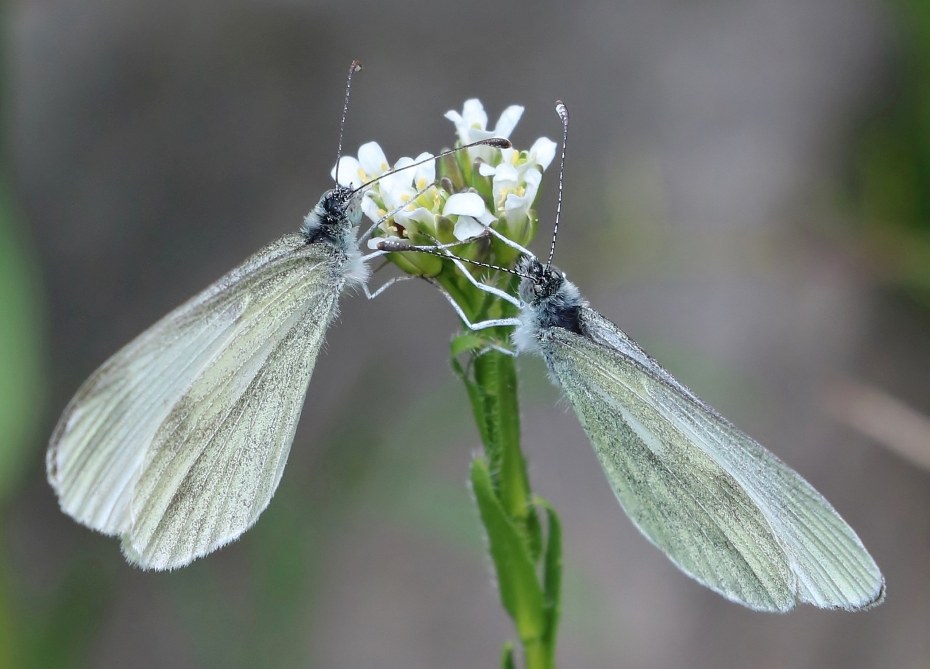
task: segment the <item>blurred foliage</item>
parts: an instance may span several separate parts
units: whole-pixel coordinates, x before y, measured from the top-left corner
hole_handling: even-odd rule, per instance
[[[80,667],[88,665],[87,658],[97,634],[112,605],[114,579],[112,570],[102,569],[100,561],[83,552],[68,559],[67,570],[47,593],[26,592],[22,587],[11,587],[18,604],[14,623],[15,645],[12,650],[14,662],[9,666],[36,669],[51,667]]]
[[[864,243],[870,260],[883,277],[911,292],[925,305],[930,306],[930,4],[920,0],[899,0],[891,4],[899,37],[898,85],[892,102],[882,113],[866,124],[858,141],[854,166],[854,196],[863,227]]]
[[[0,303],[3,313],[0,323],[0,387],[0,500],[5,500],[22,472],[29,456],[37,420],[41,410],[42,378],[40,374],[42,341],[40,319],[41,302],[36,273],[37,264],[30,253],[21,228],[17,226],[14,208],[4,180],[0,185]]]
[[[20,228],[16,227],[16,219],[5,179],[0,178],[0,308],[4,314],[0,318],[0,435],[0,505],[7,502],[26,468],[41,406],[40,348],[41,344],[37,283],[34,278],[36,263],[32,261]],[[7,566],[8,560],[5,553],[0,559],[0,667],[15,666],[17,634],[20,623],[13,615],[15,597],[12,577]]]
[[[40,292],[37,279],[37,264],[29,250],[9,184],[8,150],[5,143],[0,148],[0,309],[3,313],[0,317],[0,507],[3,511],[16,485],[21,479],[28,463],[37,421],[41,411],[42,385],[41,364],[42,338]],[[14,611],[18,611],[16,582],[9,567],[9,555],[6,546],[0,554],[0,668],[22,666],[21,658],[30,640],[26,633],[45,629],[37,626],[28,627]],[[3,121],[7,119],[9,96],[4,94],[0,99]],[[5,92],[8,78],[4,60],[0,84]],[[7,519],[5,513],[0,524],[5,525]]]

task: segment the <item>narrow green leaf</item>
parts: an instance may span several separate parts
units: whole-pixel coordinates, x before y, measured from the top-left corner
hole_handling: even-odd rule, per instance
[[[466,332],[456,336],[450,343],[451,357],[456,358],[465,352],[476,351],[487,346],[487,340],[479,335],[472,332]]]
[[[547,538],[543,569],[544,606],[546,617],[546,626],[544,634],[544,642],[549,649],[550,654],[554,657],[554,651],[561,606],[560,602],[561,592],[562,560],[562,536],[560,520],[554,508],[545,500],[538,498],[537,503],[545,509],[547,517]]]
[[[533,506],[530,505],[525,508],[525,516],[523,524],[525,538],[530,555],[534,563],[538,563],[543,553],[543,545],[544,541],[543,528],[536,510]]]
[[[501,665],[502,669],[516,669],[514,654],[514,648],[512,644],[508,642],[508,643],[504,645],[501,658]]]
[[[471,481],[482,521],[487,534],[490,553],[495,566],[502,603],[514,621],[524,648],[538,645],[545,630],[545,618],[543,596],[534,566],[520,531],[510,520],[494,493],[487,464],[483,459],[474,459],[471,466]]]
[[[459,361],[453,357],[451,363],[453,370],[456,374],[464,383],[472,409],[476,424],[479,430],[479,434],[486,451],[488,451],[493,438],[492,429],[484,405],[484,395],[479,387],[470,377],[467,370],[463,368]]]

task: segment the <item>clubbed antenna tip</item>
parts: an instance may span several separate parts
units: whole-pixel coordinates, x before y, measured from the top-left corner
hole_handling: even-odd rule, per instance
[[[397,239],[386,239],[377,243],[377,249],[382,251],[393,252],[399,252],[412,250],[416,250],[408,241]]]
[[[508,149],[512,148],[512,144],[509,139],[493,137],[479,143],[485,144],[494,148],[503,149]]]

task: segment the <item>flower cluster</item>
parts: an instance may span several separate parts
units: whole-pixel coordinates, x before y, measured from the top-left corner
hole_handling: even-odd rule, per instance
[[[487,146],[472,147],[434,161],[428,152],[414,158],[404,157],[390,165],[383,151],[375,141],[360,146],[358,157],[342,157],[333,175],[341,185],[356,187],[379,177],[367,192],[362,206],[364,214],[376,225],[368,246],[375,247],[382,237],[394,237],[425,245],[482,238],[489,227],[522,245],[527,245],[535,233],[537,219],[533,207],[544,171],[555,157],[556,144],[545,137],[538,139],[527,152],[513,148],[501,150]],[[493,129],[487,129],[488,119],[480,100],[470,99],[465,102],[462,112],[450,111],[445,116],[455,124],[459,146],[490,137],[509,138],[523,112],[523,107],[514,105],[504,110]],[[512,249],[487,243],[455,251],[465,257],[479,256],[483,261],[510,266],[515,259]],[[438,273],[441,263],[437,257],[393,254],[395,262],[408,273],[431,276]]]

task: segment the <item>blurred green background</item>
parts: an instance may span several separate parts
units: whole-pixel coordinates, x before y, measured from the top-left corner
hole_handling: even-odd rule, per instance
[[[787,616],[755,614],[727,602],[683,576],[638,534],[617,506],[576,421],[547,382],[539,360],[521,360],[525,439],[535,489],[560,509],[565,532],[565,604],[558,657],[563,667],[930,667],[930,54],[930,10],[924,2],[711,0],[706,2],[437,3],[293,2],[62,2],[4,3],[3,120],[0,221],[0,667],[495,667],[501,641],[513,634],[500,607],[465,479],[478,440],[462,390],[447,369],[447,346],[456,318],[429,286],[407,281],[373,303],[349,296],[318,364],[286,474],[271,506],[244,539],[175,574],[140,573],[125,565],[116,542],[82,528],[60,513],[43,471],[47,435],[76,386],[116,348],[262,244],[296,227],[330,181],[345,70],[353,56],[363,60],[346,129],[348,151],[377,138],[392,159],[451,144],[454,130],[441,114],[478,95],[493,118],[510,102],[528,108],[513,138],[520,147],[559,131],[553,100],[566,99],[573,117],[559,262],[592,302],[690,386],[811,480],[857,530],[887,576],[888,600],[872,613],[842,614],[803,608]],[[552,222],[552,182],[539,203],[542,231]]]

